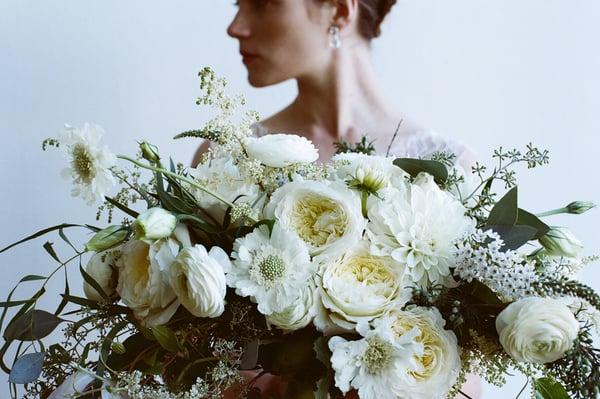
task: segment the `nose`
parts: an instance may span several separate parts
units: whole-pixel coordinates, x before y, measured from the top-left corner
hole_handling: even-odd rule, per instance
[[[250,30],[248,25],[240,10],[237,13],[233,20],[230,24],[227,29],[227,34],[233,38],[239,39],[244,37],[248,37],[250,34]]]

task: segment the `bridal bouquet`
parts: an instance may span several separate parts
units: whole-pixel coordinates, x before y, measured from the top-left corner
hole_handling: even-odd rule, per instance
[[[318,153],[310,141],[296,135],[276,134],[253,138],[249,128],[257,114],[247,111],[236,125],[231,118],[243,99],[225,95],[225,82],[207,68],[200,72],[203,95],[197,102],[214,106],[221,111],[202,128],[176,136],[209,139],[213,144],[198,167],[188,168],[162,157],[155,146],[143,141],[136,156],[116,156],[100,144],[101,128],[87,124],[80,128],[66,126],[61,136],[43,143],[65,151],[69,164],[62,174],[73,181],[73,193],[91,204],[101,199],[97,220],[108,219],[102,226],[61,224],[36,233],[4,249],[54,232],[74,251],[70,257],[59,255],[50,241],[42,246],[59,265],[48,274],[24,276],[18,284],[41,282],[39,290],[28,299],[14,299],[15,289],[2,304],[0,324],[5,342],[1,359],[16,398],[16,384],[23,384],[28,398],[182,398],[261,397],[254,385],[268,373],[284,377],[287,398],[340,398],[354,390],[361,399],[460,397],[467,374],[474,373],[499,386],[515,370],[526,375],[535,398],[598,398],[600,387],[600,354],[592,342],[600,322],[600,296],[575,278],[582,266],[597,258],[581,256],[582,245],[567,228],[550,226],[541,219],[559,213],[583,214],[594,204],[576,201],[565,207],[536,215],[519,207],[514,168],[520,162],[531,168],[548,163],[548,153],[529,145],[525,151],[497,149],[491,170],[478,163],[465,173],[449,153],[436,153],[431,160],[377,156],[367,138],[356,144],[338,143],[339,152],[329,164],[317,164]],[[84,278],[83,295],[71,292],[67,279],[57,310],[49,312],[36,307],[48,281],[75,264]],[[65,231],[77,228],[91,232],[83,248],[73,244]],[[45,343],[56,327],[63,326],[64,339]],[[4,356],[16,344],[16,360],[9,369]],[[15,309],[11,319],[4,325],[9,310]],[[493,191],[500,182],[502,194]]]

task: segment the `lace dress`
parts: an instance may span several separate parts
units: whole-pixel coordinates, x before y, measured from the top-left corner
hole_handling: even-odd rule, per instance
[[[390,152],[390,156],[429,159],[434,153],[442,151],[455,154],[456,156],[456,164],[462,166],[466,171],[470,171],[470,167],[473,163],[474,159],[474,153],[472,149],[458,141],[447,138],[440,135],[431,129],[420,129],[403,136],[397,137],[392,145]],[[251,125],[251,129],[256,136],[262,136],[269,133],[268,129],[258,122]]]

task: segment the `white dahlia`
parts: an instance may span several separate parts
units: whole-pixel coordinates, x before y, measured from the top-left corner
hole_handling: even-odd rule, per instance
[[[421,399],[444,397],[454,384],[458,376],[461,366],[457,341],[455,334],[451,331],[444,329],[445,321],[437,309],[413,306],[403,311],[394,311],[389,314],[394,320],[391,328],[400,336],[416,328],[420,331],[414,340],[423,345],[424,352],[413,354],[413,359],[417,367],[408,372],[409,377],[402,389],[404,393],[401,397]]]
[[[392,328],[394,320],[389,317],[385,316],[374,321],[372,329],[367,323],[357,325],[357,330],[364,338],[354,341],[350,341],[338,336],[330,338],[328,346],[332,352],[331,363],[335,373],[335,385],[345,394],[351,389],[358,389],[358,396],[362,399],[396,399],[401,396],[410,371],[417,366],[414,361],[415,357],[422,355],[424,349],[422,344],[414,340],[420,331],[415,328],[399,337]]]
[[[465,215],[466,208],[449,193],[442,190],[434,183],[432,176],[423,173],[403,192],[397,189],[395,195],[374,204],[369,210],[368,216],[370,221],[367,227],[367,233],[373,253],[383,256],[388,254],[397,262],[407,268],[407,274],[411,281],[423,287],[438,284],[452,285],[453,281],[449,271],[456,261],[455,242],[474,230],[475,221]]]
[[[268,315],[277,312],[283,312],[298,299],[298,293],[314,275],[316,267],[311,261],[307,245],[293,233],[282,228],[276,223],[270,236],[268,227],[264,224],[245,236],[234,241],[232,256],[232,267],[226,276],[228,286],[235,288],[238,295],[250,298],[257,303],[259,312]]]
[[[266,217],[277,220],[282,227],[295,233],[309,246],[310,253],[318,261],[334,258],[355,245],[361,238],[366,222],[361,212],[361,205],[359,197],[342,183],[336,182],[329,183],[316,181],[295,181],[284,185],[274,192],[264,211]]]
[[[403,272],[390,256],[375,256],[369,251],[368,243],[361,241],[356,248],[351,249],[335,261],[323,263],[321,267],[318,279],[322,303],[328,311],[328,315],[332,322],[347,330],[353,330],[356,324],[362,322],[368,322],[382,315],[394,307],[402,307],[410,298],[413,291],[402,284]]]
[[[80,196],[90,205],[99,199],[103,199],[104,195],[114,184],[114,178],[110,169],[116,165],[116,156],[105,146],[100,147],[100,140],[105,131],[99,126],[86,123],[79,129],[66,124],[58,139],[69,161],[70,165],[61,172],[62,177],[72,179],[74,185],[71,192],[72,196]]]

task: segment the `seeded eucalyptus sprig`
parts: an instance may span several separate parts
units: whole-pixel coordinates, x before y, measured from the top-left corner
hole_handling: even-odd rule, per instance
[[[347,141],[342,139],[338,142],[333,143],[336,150],[336,154],[352,152],[365,154],[368,155],[374,155],[376,151],[374,145],[373,146],[374,141],[369,141],[368,136],[364,135],[361,140],[353,145]]]

